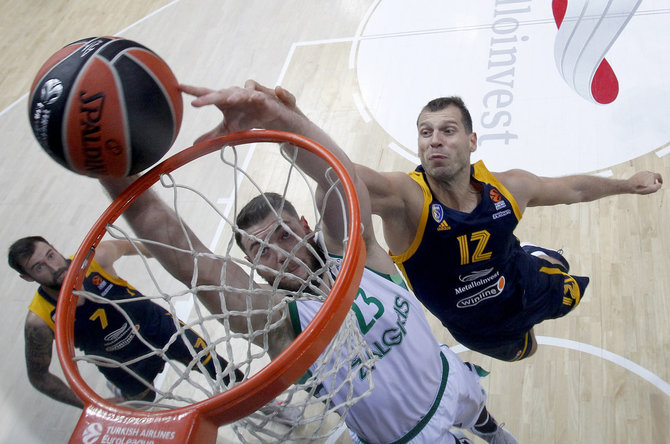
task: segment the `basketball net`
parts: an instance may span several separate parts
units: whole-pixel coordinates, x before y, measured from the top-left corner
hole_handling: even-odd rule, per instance
[[[64,283],[57,314],[57,345],[64,372],[74,391],[86,402],[85,411],[73,434],[72,443],[133,442],[149,443],[216,442],[217,436],[225,442],[322,442],[343,425],[349,408],[372,389],[372,377],[365,390],[354,390],[354,383],[362,370],[369,375],[375,359],[361,334],[350,306],[358,290],[365,256],[355,191],[342,166],[325,150],[310,140],[278,131],[251,131],[231,135],[191,147],[155,167],[117,198],[92,229],[75,256]],[[232,290],[224,284],[206,287],[221,294],[221,313],[209,313],[199,301],[195,275],[188,289],[167,274],[157,261],[142,254],[141,245],[177,250],[175,246],[136,237],[119,215],[149,187],[170,204],[183,228],[188,223],[200,239],[211,238],[210,253],[179,249],[179,254],[188,253],[196,268],[205,255],[241,265],[250,275],[249,287],[233,289],[246,298],[247,311],[228,311],[223,295]],[[298,291],[281,290],[278,285],[280,277],[297,278],[283,267],[270,285],[260,290],[254,284],[264,270],[257,258],[246,258],[234,242],[236,213],[251,198],[268,191],[276,192],[294,204],[299,214],[309,219],[313,232],[303,237],[290,232],[299,242],[297,247],[287,252],[267,244],[285,256],[287,262],[300,260],[294,255],[299,248],[307,248],[318,261],[311,275],[301,281]],[[134,334],[146,347],[147,353],[126,361],[74,351],[73,327],[77,296],[122,312],[130,326],[137,322],[126,308],[130,302],[149,300],[163,306],[171,315],[176,332],[158,348],[136,328]],[[116,301],[83,290],[65,291],[80,287],[98,242],[109,238],[130,240],[138,249],[130,271],[118,273],[143,294]],[[308,149],[330,162],[327,205],[341,205],[346,232],[342,239],[344,255],[341,264],[329,255],[322,235],[324,207],[317,203],[314,182],[294,164],[296,149]],[[116,405],[104,400],[109,394],[95,391],[96,380],[84,380],[78,369],[89,366],[120,368],[156,394],[154,401],[126,401]],[[267,355],[278,326],[289,316],[288,305],[312,300],[324,303],[308,327],[274,360]],[[133,370],[133,364],[155,356],[165,360],[165,370],[155,381],[147,380]],[[177,341],[185,341],[193,358],[187,365],[168,358],[167,349]],[[261,311],[252,302],[260,292],[272,292],[271,303]],[[202,362],[217,355],[229,363],[225,367],[214,358],[215,376],[207,371]],[[249,318],[247,331],[231,328],[231,318]],[[196,349],[186,338],[189,328],[198,333],[202,341]],[[251,328],[251,316],[268,319],[263,329]],[[225,187],[234,190],[230,196],[218,196]],[[235,370],[245,375],[236,382]],[[279,142],[292,143],[277,150]],[[220,280],[225,283],[225,266]]]

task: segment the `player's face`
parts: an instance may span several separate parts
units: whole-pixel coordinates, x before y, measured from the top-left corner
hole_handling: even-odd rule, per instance
[[[35,250],[31,257],[22,265],[25,272],[24,276],[50,289],[59,290],[62,284],[69,266],[69,264],[63,256],[49,244],[42,242],[35,243]]]
[[[284,212],[282,216],[284,224],[277,222],[274,214],[270,214],[260,222],[249,227],[245,231],[254,238],[245,237],[242,242],[247,258],[251,262],[263,266],[256,270],[268,283],[273,284],[276,278],[280,276],[279,288],[290,290],[297,290],[317,266],[318,260],[304,244],[299,245],[300,241],[312,233],[305,218],[299,219],[291,216]]]
[[[475,151],[477,146],[475,133],[467,133],[463,124],[461,111],[456,105],[451,105],[444,109],[434,112],[425,111],[420,114],[418,121],[418,151],[422,166],[428,175],[438,180],[449,181],[465,170],[469,176],[470,160],[470,154]]]

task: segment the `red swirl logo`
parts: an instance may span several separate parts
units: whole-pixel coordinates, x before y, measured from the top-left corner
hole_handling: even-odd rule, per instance
[[[567,84],[581,96],[590,101],[601,104],[608,104],[615,100],[619,91],[618,80],[612,68],[605,58],[606,54],[617,39],[639,6],[642,0],[553,0],[552,6],[554,18],[559,30],[556,36],[554,52],[556,64],[559,72]]]

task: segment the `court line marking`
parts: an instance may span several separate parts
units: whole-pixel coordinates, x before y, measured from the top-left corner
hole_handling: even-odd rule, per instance
[[[173,0],[173,1],[152,12],[146,16],[138,20],[115,34],[115,35],[119,35],[127,31],[149,18],[167,8],[172,6],[182,0]],[[28,97],[29,93],[25,93],[0,112],[0,117],[1,117],[16,106],[22,101]]]
[[[365,123],[368,123],[373,120],[367,111],[365,106],[360,96],[357,92],[353,92],[353,97],[354,103],[361,117]]]
[[[559,338],[543,336],[537,336],[536,339],[539,344],[554,346],[586,353],[613,363],[625,369],[647,381],[665,394],[670,397],[670,384],[649,370],[634,362],[617,354],[595,346],[571,340]],[[449,348],[453,351],[458,354],[469,349],[461,344]]]
[[[405,158],[411,162],[412,163],[417,164],[421,163],[418,157],[411,154],[406,150],[400,146],[393,142],[392,142],[388,145],[391,150],[392,150],[401,156]]]
[[[118,34],[121,34],[125,32],[151,17],[161,12],[165,9],[172,6],[177,3],[181,1],[179,0],[173,0],[173,1],[169,3],[150,13],[149,14],[130,25],[118,32]]]
[[[665,395],[670,397],[670,384],[652,372],[638,364],[628,359],[614,353],[595,346],[571,340],[559,338],[543,336],[537,336],[536,339],[539,344],[554,346],[586,353],[613,363],[638,376],[650,383],[664,393]],[[336,440],[348,429],[344,423],[328,438],[325,444],[334,444]],[[470,350],[461,343],[449,348],[457,354]]]
[[[659,158],[663,157],[669,153],[670,153],[670,146],[668,146],[655,152],[658,158],[659,156]]]

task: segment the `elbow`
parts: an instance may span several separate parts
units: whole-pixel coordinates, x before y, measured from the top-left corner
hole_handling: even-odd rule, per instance
[[[42,393],[46,393],[46,381],[43,375],[39,374],[40,375],[36,374],[28,373],[28,377],[29,381],[33,388]]]

